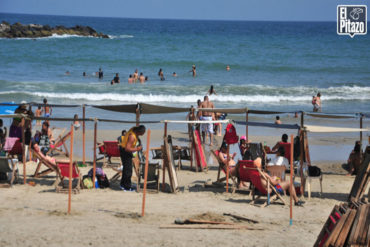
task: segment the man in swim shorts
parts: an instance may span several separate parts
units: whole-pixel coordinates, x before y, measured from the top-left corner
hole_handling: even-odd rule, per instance
[[[206,136],[210,135],[210,146],[214,145],[213,144],[213,124],[211,123],[206,123],[201,125],[202,131],[203,143],[205,143]],[[214,120],[214,112],[200,111],[200,120],[206,121],[210,121]],[[214,108],[214,104],[210,101],[209,100],[208,96],[204,96],[204,101],[201,103],[200,108]]]
[[[52,110],[51,106],[49,106],[46,98],[44,98],[43,103],[44,103],[43,110],[44,117],[48,117],[47,118],[51,116],[52,112]]]

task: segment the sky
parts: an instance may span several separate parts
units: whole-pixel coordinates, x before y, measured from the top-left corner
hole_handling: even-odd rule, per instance
[[[339,4],[363,4],[368,5],[370,0],[0,0],[0,12],[5,13],[41,14],[50,15],[84,16],[107,17],[146,18],[173,19],[219,20],[247,20],[270,21],[336,21],[336,6]]]

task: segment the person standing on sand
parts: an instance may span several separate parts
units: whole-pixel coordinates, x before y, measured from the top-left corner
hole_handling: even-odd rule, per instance
[[[202,133],[203,143],[205,143],[206,139],[206,137],[209,133],[210,139],[210,146],[214,145],[213,144],[213,124],[211,123],[201,124],[202,128]],[[200,120],[206,121],[210,121],[214,120],[214,112],[200,111],[201,118]],[[200,108],[214,108],[214,104],[210,101],[209,100],[208,96],[204,96],[204,100],[201,104]]]
[[[52,112],[52,108],[48,103],[46,98],[44,98],[43,101],[44,105],[42,111],[44,115],[44,117],[49,118],[51,116]]]
[[[40,107],[39,105],[37,110],[36,108],[35,115],[37,117],[41,117],[42,113],[41,105]],[[36,126],[41,126],[41,120],[36,120]]]
[[[141,136],[145,134],[146,129],[144,125],[139,125],[141,126],[131,128],[124,137],[121,143],[119,148],[120,150],[120,154],[123,167],[122,173],[122,177],[120,185],[120,188],[125,191],[134,191],[134,187],[133,189],[131,184],[132,168],[132,163],[133,153],[142,150],[142,146],[136,146],[139,136]]]

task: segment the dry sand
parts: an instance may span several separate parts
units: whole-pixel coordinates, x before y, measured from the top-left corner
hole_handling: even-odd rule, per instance
[[[289,205],[273,204],[265,208],[249,205],[251,198],[247,193],[225,193],[223,188],[208,188],[203,186],[207,180],[215,181],[217,174],[216,162],[210,165],[208,172],[194,172],[188,170],[189,164],[185,162],[184,169],[178,172],[178,179],[180,186],[180,192],[173,194],[160,192],[147,194],[145,218],[140,217],[141,211],[142,193],[120,191],[118,182],[110,184],[112,188],[83,190],[78,194],[72,196],[72,215],[66,215],[68,195],[56,193],[53,184],[56,178],[52,175],[37,180],[30,177],[37,166],[31,161],[27,166],[28,181],[36,181],[36,186],[17,184],[8,189],[0,189],[0,246],[177,246],[312,246],[317,236],[334,205],[347,200],[354,178],[346,176],[339,163],[318,163],[324,170],[323,195],[319,196],[319,181],[313,181],[311,200],[305,199],[304,207],[293,207],[293,226],[289,226]],[[244,222],[236,223],[264,230],[212,230],[190,229],[160,229],[161,225],[172,224],[176,218],[191,218],[214,219],[232,222],[231,218],[222,215],[225,213],[232,213],[260,221],[256,224]],[[158,147],[161,143],[162,131],[153,131],[151,147]],[[116,138],[118,131],[101,131],[98,140]],[[169,132],[174,135],[174,144],[186,144],[186,134]],[[111,178],[115,172],[106,167],[105,171]],[[83,176],[92,167],[81,168]],[[87,139],[88,144],[92,141],[90,133]],[[80,146],[80,141],[76,139],[75,146]],[[289,203],[289,198],[285,196],[285,201]]]

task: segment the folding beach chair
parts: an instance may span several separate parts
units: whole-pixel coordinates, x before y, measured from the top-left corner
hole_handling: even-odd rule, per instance
[[[280,180],[285,181],[286,175],[285,170],[286,172],[286,167],[283,165],[274,165],[270,166],[266,166],[267,174],[268,172],[270,176],[275,176],[280,178]]]
[[[104,147],[105,153],[103,163],[103,167],[105,167],[109,165],[112,166],[111,158],[113,157],[117,157],[120,158],[120,152],[119,148],[118,141],[104,141]],[[108,158],[108,160],[105,159]],[[117,166],[119,166],[118,164]]]
[[[219,157],[219,150],[212,150],[211,153],[213,154],[217,161],[219,165],[218,169],[218,173],[216,182],[220,183],[224,181],[226,181],[226,166]],[[229,172],[229,179],[233,180],[232,181],[232,192],[233,194],[236,190],[236,189],[238,182],[238,178],[234,176],[232,176]],[[220,179],[221,171],[225,174],[225,177],[221,178]],[[231,168],[232,167],[229,167],[229,171]]]
[[[245,160],[241,160],[240,162],[239,160],[239,178],[242,182],[243,181],[251,182],[253,186],[252,193],[252,200],[251,204],[253,204],[262,196],[267,196],[267,198],[262,207],[265,207],[269,202],[269,194],[267,188],[270,187],[273,193],[272,192],[270,200],[273,201],[280,199],[285,206],[285,201],[270,182],[264,175],[259,168],[254,165],[252,161]],[[267,187],[262,186],[261,177],[265,179],[267,182]],[[257,195],[257,198],[254,197]]]
[[[66,155],[64,156],[69,157],[69,152],[67,147],[66,142],[70,137],[71,136],[71,132],[68,132],[66,135],[62,136],[60,135],[55,142],[55,144],[50,144],[50,149],[47,153],[47,155],[52,155],[54,151],[61,154]],[[64,150],[63,152],[63,148],[64,146]]]
[[[57,177],[61,178],[61,175],[59,170],[58,167],[42,157],[40,154],[34,151],[33,154],[38,160],[38,162],[37,167],[33,176],[36,178],[42,177],[50,173],[55,172]],[[40,173],[40,169],[42,165],[44,165],[48,168]]]
[[[101,157],[97,157],[96,161],[98,161],[102,159],[104,159],[105,155],[106,157],[105,147],[104,143],[97,143],[98,155],[102,156]]]
[[[68,183],[64,182],[69,179],[69,168],[70,166],[69,161],[57,161],[57,168],[61,175],[62,176],[56,178],[56,184],[55,182],[56,188],[56,192],[61,193],[68,193]],[[81,186],[81,175],[79,170],[75,162],[72,165],[72,179],[75,179],[75,181],[72,180],[72,192],[76,194],[77,193],[79,193]]]
[[[9,187],[13,185],[13,182],[18,180],[18,170],[15,163],[14,163],[12,158],[6,157],[0,157],[0,172],[6,174],[11,173],[11,179],[9,180],[9,184],[6,184],[6,186],[2,185],[0,187]]]

